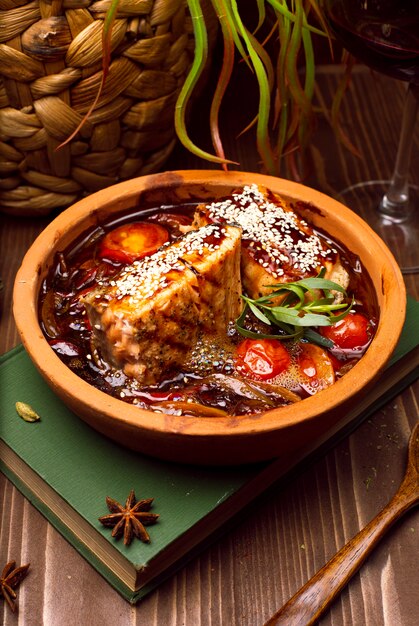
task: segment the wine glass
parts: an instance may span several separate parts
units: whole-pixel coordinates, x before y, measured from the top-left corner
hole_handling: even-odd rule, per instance
[[[382,238],[393,252],[403,273],[413,273],[419,271],[419,187],[409,184],[408,177],[415,125],[419,103],[419,0],[323,0],[323,10],[332,31],[345,48],[358,59],[373,69],[400,80],[408,81],[399,140],[393,175],[390,181],[380,180],[357,182],[339,193],[340,199],[356,212],[362,206],[362,216]]]

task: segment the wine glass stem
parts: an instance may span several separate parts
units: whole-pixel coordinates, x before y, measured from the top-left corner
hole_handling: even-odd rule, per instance
[[[405,99],[402,121],[402,124],[394,170],[388,190],[382,199],[379,208],[380,213],[387,218],[395,222],[402,222],[407,219],[412,209],[409,203],[409,167],[413,141],[415,124],[419,103],[418,99],[419,91],[419,86],[409,83]]]

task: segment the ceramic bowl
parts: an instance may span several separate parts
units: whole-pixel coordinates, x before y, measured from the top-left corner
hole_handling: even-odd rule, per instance
[[[14,316],[25,348],[41,374],[54,391],[73,412],[101,433],[125,446],[145,454],[179,462],[220,465],[253,462],[279,457],[328,437],[358,405],[382,372],[398,340],[405,318],[405,295],[403,279],[394,258],[381,240],[358,216],[338,202],[319,192],[294,182],[253,173],[210,171],[177,171],[147,176],[121,183],[93,194],[61,213],[40,235],[26,254],[16,279],[14,291]],[[360,259],[372,281],[380,313],[378,328],[370,347],[354,368],[330,387],[298,403],[254,415],[216,418],[171,416],[144,410],[107,395],[82,380],[59,360],[42,334],[38,319],[38,300],[41,283],[53,263],[55,253],[66,248],[86,230],[132,208],[148,208],[188,201],[213,199],[230,193],[233,189],[251,183],[263,185],[278,193],[307,204],[304,212],[306,219],[341,242]]]

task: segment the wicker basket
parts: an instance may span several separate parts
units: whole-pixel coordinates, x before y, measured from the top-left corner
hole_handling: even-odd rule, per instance
[[[92,2],[88,0],[0,0],[0,207],[2,211],[19,215],[45,214],[68,206],[83,196],[120,181],[159,170],[172,151],[176,139],[173,120],[176,99],[191,64],[194,45],[191,22],[185,0],[121,0],[112,36],[112,60],[105,88],[93,113],[75,139],[57,151],[58,146],[74,131],[94,100],[101,80],[102,36],[104,16],[111,0]]]

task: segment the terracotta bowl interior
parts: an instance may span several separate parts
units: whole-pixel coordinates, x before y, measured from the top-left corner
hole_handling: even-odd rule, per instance
[[[403,279],[392,255],[376,234],[354,213],[326,195],[296,183],[253,173],[210,171],[182,171],[146,176],[119,184],[85,198],[59,215],[40,235],[27,253],[16,278],[14,293],[14,315],[22,341],[29,355],[49,385],[75,413],[100,432],[133,449],[167,459],[191,463],[231,464],[268,459],[303,445],[313,437],[321,436],[342,417],[342,411],[350,409],[374,382],[383,370],[399,338],[405,315],[405,296]],[[380,311],[380,321],[374,340],[360,362],[333,386],[297,404],[269,411],[260,415],[231,418],[206,418],[170,416],[143,410],[108,396],[80,379],[63,364],[48,345],[39,326],[37,308],[40,285],[53,264],[55,253],[66,248],[88,229],[130,209],[149,208],[220,197],[229,193],[235,188],[252,182],[265,186],[296,201],[306,203],[303,213],[312,224],[326,231],[359,257],[372,280]]]

